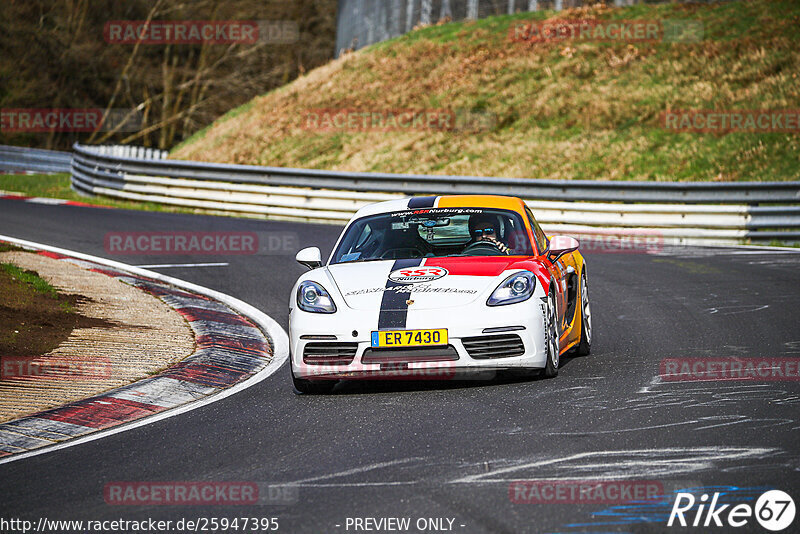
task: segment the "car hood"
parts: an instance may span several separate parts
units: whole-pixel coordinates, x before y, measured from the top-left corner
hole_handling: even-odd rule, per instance
[[[406,300],[413,300],[413,309],[426,309],[462,306],[473,301],[486,292],[494,289],[501,280],[501,275],[510,269],[514,269],[520,258],[498,257],[454,257],[450,258],[427,258],[415,260],[393,260],[335,264],[327,267],[347,306],[356,309],[375,309],[388,306],[406,306]],[[383,297],[386,292],[394,292],[407,296],[403,298],[386,299],[382,306]]]

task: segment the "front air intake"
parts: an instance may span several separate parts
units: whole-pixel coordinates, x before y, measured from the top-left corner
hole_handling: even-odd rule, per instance
[[[502,335],[493,335],[462,338],[462,344],[472,359],[487,359],[519,356],[525,354],[525,349],[522,341],[519,335],[515,334],[506,334]]]
[[[333,343],[323,342],[310,342],[305,345],[303,353],[303,362],[310,365],[349,365],[354,360],[358,347],[358,343],[346,342]]]

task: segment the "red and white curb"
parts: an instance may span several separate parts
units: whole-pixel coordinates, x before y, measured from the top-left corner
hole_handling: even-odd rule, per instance
[[[100,208],[109,208],[109,206],[105,206],[81,202],[62,199],[43,197],[34,197],[16,194],[9,194],[0,192],[0,199],[4,199],[17,200],[32,203],[50,205],[63,205]]]
[[[9,422],[0,425],[0,464],[86,442],[179,414],[222,399],[257,383],[274,373],[288,358],[288,335],[274,320],[246,303],[222,293],[151,271],[80,253],[0,235],[0,240],[38,251],[42,254],[112,276],[154,295],[183,315],[194,332],[197,348],[192,355],[159,374],[96,396]]]

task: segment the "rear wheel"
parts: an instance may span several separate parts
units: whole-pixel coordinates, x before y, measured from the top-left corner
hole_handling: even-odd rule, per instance
[[[588,287],[586,273],[584,272],[581,278],[580,294],[581,304],[581,337],[577,349],[577,354],[583,356],[590,354],[592,337],[592,322],[591,311],[588,293]]]
[[[545,336],[545,343],[547,359],[545,368],[542,374],[546,378],[551,378],[557,376],[560,358],[559,349],[559,339],[557,317],[554,294],[551,290],[548,295],[546,311]]]
[[[297,378],[294,373],[292,366],[290,361],[289,368],[294,388],[297,391],[304,394],[326,394],[331,393],[337,382],[336,380],[310,380]]]

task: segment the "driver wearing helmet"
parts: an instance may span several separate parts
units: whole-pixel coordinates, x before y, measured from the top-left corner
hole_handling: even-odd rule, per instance
[[[497,217],[486,214],[476,214],[471,216],[468,223],[471,239],[467,246],[480,242],[485,242],[494,246],[501,252],[507,255],[511,252],[508,246],[499,240],[500,230]]]

